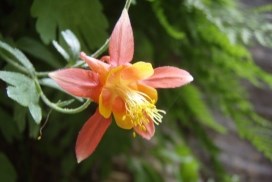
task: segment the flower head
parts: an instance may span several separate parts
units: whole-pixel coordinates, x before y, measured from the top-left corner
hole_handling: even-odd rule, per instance
[[[123,10],[122,14],[115,27],[110,38],[109,47],[109,56],[104,57],[99,60],[88,56],[82,52],[80,56],[89,66],[91,70],[87,70],[76,68],[72,68],[64,69],[50,73],[50,77],[54,79],[61,87],[69,93],[76,96],[88,98],[99,104],[98,108],[94,115],[89,118],[80,131],[76,143],[76,154],[78,162],[82,161],[92,154],[111,122],[113,116],[118,126],[124,129],[132,129],[144,138],[149,139],[154,135],[155,129],[154,124],[158,124],[162,122],[163,115],[167,112],[156,107],[156,103],[158,98],[156,88],[172,88],[181,86],[192,81],[193,77],[186,71],[175,67],[165,66],[154,69],[150,63],[142,62],[130,63],[133,57],[134,51],[134,43],[133,34],[127,10]]]

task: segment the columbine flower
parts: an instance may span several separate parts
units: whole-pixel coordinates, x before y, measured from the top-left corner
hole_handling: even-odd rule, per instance
[[[72,68],[64,69],[50,73],[50,77],[54,79],[64,90],[73,95],[91,99],[100,105],[94,115],[89,118],[80,131],[76,143],[76,154],[78,162],[82,161],[92,154],[111,122],[113,116],[118,126],[124,129],[133,129],[133,131],[146,139],[150,139],[154,134],[155,130],[154,123],[158,124],[162,122],[163,115],[165,111],[157,108],[155,105],[158,98],[156,88],[172,88],[181,86],[192,81],[193,77],[187,72],[178,68],[167,66],[153,69],[151,63],[142,62],[130,63],[133,57],[134,51],[134,42],[132,29],[127,10],[123,10],[122,14],[115,27],[110,38],[109,47],[109,56],[103,57],[101,61],[87,56],[84,52],[79,56],[88,64],[91,70],[87,70],[76,68]]]

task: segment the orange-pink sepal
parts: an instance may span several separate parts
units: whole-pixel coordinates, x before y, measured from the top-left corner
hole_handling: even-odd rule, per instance
[[[179,87],[193,81],[193,77],[186,71],[175,67],[169,66],[162,66],[164,67],[159,67],[155,69],[154,68],[154,73],[152,76],[145,80],[143,80],[143,83],[150,86],[154,88],[172,88]]]
[[[56,81],[59,86],[67,92],[74,96],[85,97],[93,99],[94,99],[98,93],[99,82],[99,78],[98,74],[89,70],[87,70],[76,68],[67,68],[69,69],[64,69],[56,71],[49,73],[49,75],[52,79]]]
[[[92,57],[87,56],[84,52],[81,52],[80,54],[80,58],[84,60],[87,63],[91,70],[95,72],[103,75],[104,73],[105,75],[108,70],[109,70],[110,66],[109,64],[103,62],[103,61],[96,59]]]
[[[111,123],[111,118],[106,119],[100,114],[98,110],[94,113],[94,115],[89,118],[83,126],[80,131],[77,138],[75,152],[76,150],[76,154],[77,162],[79,163],[83,160],[90,156],[94,151],[102,138],[105,132]]]
[[[129,17],[127,10],[123,10],[121,16],[115,26],[110,38],[109,46],[109,50],[110,58],[109,63],[114,66],[123,65],[130,62],[132,60],[134,52],[134,42],[133,33]]]
[[[140,128],[138,127],[134,127],[134,131],[141,136],[146,139],[149,140],[152,138],[155,132],[155,128],[154,123],[153,121],[149,121],[149,122],[144,124],[145,128],[145,129]]]

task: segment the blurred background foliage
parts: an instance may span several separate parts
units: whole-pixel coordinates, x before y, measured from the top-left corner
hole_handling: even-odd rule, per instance
[[[0,8],[0,68],[9,72],[1,72],[0,117],[0,181],[134,181],[138,182],[151,181],[181,181],[186,182],[209,181],[232,182],[240,180],[236,175],[227,173],[218,157],[220,152],[209,133],[214,131],[224,135],[229,130],[216,120],[213,113],[217,112],[233,121],[240,136],[250,142],[271,161],[272,159],[272,123],[255,112],[243,83],[248,82],[257,87],[272,87],[272,76],[256,65],[248,48],[256,43],[266,47],[272,47],[272,24],[263,16],[272,9],[270,5],[250,9],[242,6],[237,0],[134,0],[129,11],[135,37],[135,60],[151,61],[154,67],[164,65],[174,65],[189,71],[195,79],[193,83],[179,89],[159,91],[159,100],[158,107],[167,111],[164,121],[157,129],[155,137],[150,141],[146,141],[139,137],[133,138],[131,132],[123,130],[114,125],[109,129],[96,151],[89,159],[78,165],[75,158],[74,147],[77,134],[82,125],[94,111],[95,106],[91,105],[82,112],[70,115],[59,113],[51,109],[40,100],[39,88],[35,88],[35,80],[26,72],[32,69],[40,74],[39,81],[44,93],[54,102],[72,99],[67,95],[54,89],[54,84],[46,78],[44,72],[81,64],[77,54],[82,50],[91,55],[106,41],[122,11],[125,1],[87,0],[76,1],[70,0],[2,0]],[[198,144],[208,161],[208,167],[191,142]],[[62,102],[63,105],[77,106],[82,101],[77,97],[75,103]],[[28,70],[17,70],[15,63],[23,66]]]

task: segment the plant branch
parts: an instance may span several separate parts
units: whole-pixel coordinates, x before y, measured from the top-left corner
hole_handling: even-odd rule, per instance
[[[50,72],[51,71],[46,71],[44,72],[35,72],[35,75],[38,77],[47,77]]]
[[[45,104],[52,108],[53,109],[59,112],[65,113],[67,114],[71,114],[78,113],[84,110],[88,107],[91,102],[91,100],[87,99],[82,105],[76,108],[63,108],[58,105],[58,103],[54,103],[49,100],[43,92],[41,88],[37,79],[35,79],[35,83],[41,97],[41,98]]]
[[[3,54],[1,54],[1,55],[6,62],[7,62],[15,68],[24,73],[28,75],[30,75],[29,71],[24,67],[17,63],[7,56],[6,56]]]
[[[110,38],[108,38],[105,42],[96,52],[91,55],[91,57],[97,58],[99,56],[107,49],[109,42]]]

